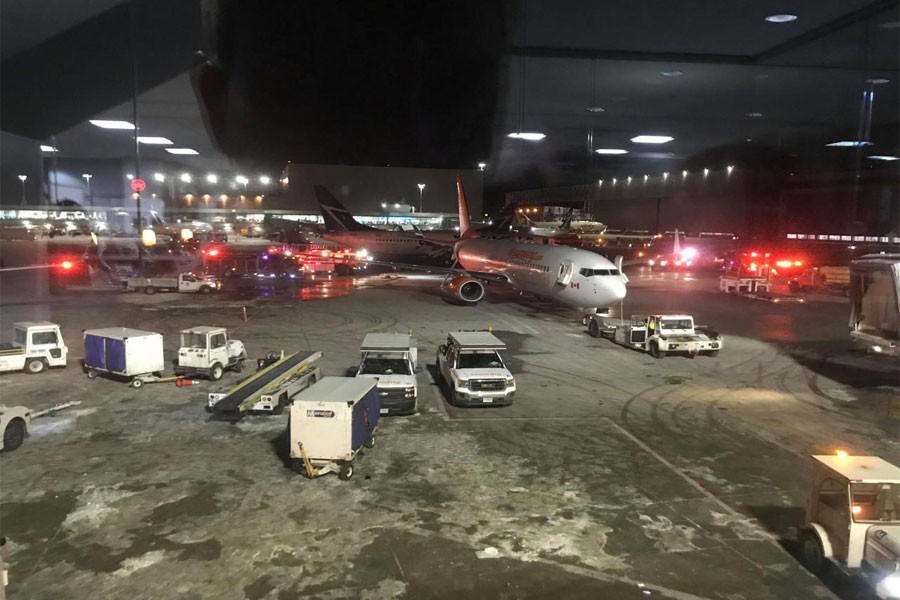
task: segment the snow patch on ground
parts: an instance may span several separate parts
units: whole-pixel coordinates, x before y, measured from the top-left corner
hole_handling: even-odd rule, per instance
[[[151,566],[162,561],[165,556],[165,551],[160,550],[156,550],[144,554],[140,556],[126,559],[122,562],[122,566],[113,574],[121,577],[126,577],[141,569]]]
[[[655,517],[641,514],[639,518],[645,534],[649,538],[655,541],[657,548],[664,552],[682,552],[696,550],[697,546],[692,542],[697,532],[694,528],[683,525],[676,525],[667,517],[662,515]]]
[[[113,505],[123,499],[134,495],[137,492],[123,491],[114,487],[89,487],[80,495],[76,508],[66,516],[62,526],[73,531],[83,531],[92,530],[110,515],[118,511]]]

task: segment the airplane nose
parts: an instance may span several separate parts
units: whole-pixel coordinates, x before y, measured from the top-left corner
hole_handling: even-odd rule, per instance
[[[621,280],[616,281],[612,287],[613,294],[616,302],[620,301],[624,299],[627,293],[626,286],[624,281],[620,279]]]

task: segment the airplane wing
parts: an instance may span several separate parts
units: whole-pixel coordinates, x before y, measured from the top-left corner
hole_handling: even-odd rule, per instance
[[[444,267],[385,261],[374,260],[370,261],[364,260],[358,260],[360,264],[374,265],[390,267],[404,270],[408,270],[449,275],[465,275],[491,282],[511,283],[508,278],[504,275],[496,273],[471,271],[456,267]]]

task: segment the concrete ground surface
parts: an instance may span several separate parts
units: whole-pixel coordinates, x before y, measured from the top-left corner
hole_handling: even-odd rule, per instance
[[[833,572],[820,582],[797,561],[795,544],[810,481],[810,454],[837,450],[874,454],[898,462],[898,363],[852,353],[847,340],[847,301],[825,297],[786,306],[721,295],[710,275],[634,273],[622,314],[685,312],[724,333],[726,348],[716,357],[656,359],[586,335],[577,312],[519,296],[495,285],[477,308],[448,304],[437,292],[437,277],[396,275],[320,280],[284,293],[243,297],[93,293],[46,296],[39,278],[21,273],[4,277],[0,321],[5,335],[16,320],[49,319],[61,324],[71,353],[68,368],[36,376],[0,375],[2,402],[40,408],[75,399],[82,405],[32,422],[31,436],[19,450],[0,456],[0,529],[7,538],[11,598],[48,599],[130,598],[288,600],[294,598],[657,598],[778,599],[871,598],[865,583]],[[88,380],[80,370],[81,329],[123,325],[165,333],[167,358],[174,359],[179,328],[202,324],[227,326],[255,357],[271,350],[322,350],[325,375],[343,375],[358,363],[358,346],[367,332],[415,331],[420,359],[418,415],[382,419],[376,446],[360,455],[354,477],[346,483],[331,475],[311,481],[290,471],[284,461],[286,416],[249,417],[236,424],[209,421],[203,405],[212,382],[184,388],[162,383],[135,390],[109,379]],[[435,382],[434,354],[449,330],[489,328],[509,346],[506,357],[520,389],[511,408],[460,409],[448,406]]]

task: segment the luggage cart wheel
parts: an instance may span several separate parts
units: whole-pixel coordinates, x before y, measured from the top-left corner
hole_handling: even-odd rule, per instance
[[[88,378],[90,379],[94,379],[98,376],[96,370],[92,369],[88,369],[86,373]]]
[[[338,475],[339,479],[344,480],[348,480],[352,477],[354,470],[353,465],[349,463],[344,463],[340,468]]]
[[[366,448],[373,448],[375,445],[375,437],[373,434],[364,444]]]
[[[144,383],[140,378],[135,378],[130,382],[130,386],[136,389],[138,389],[142,387]]]

